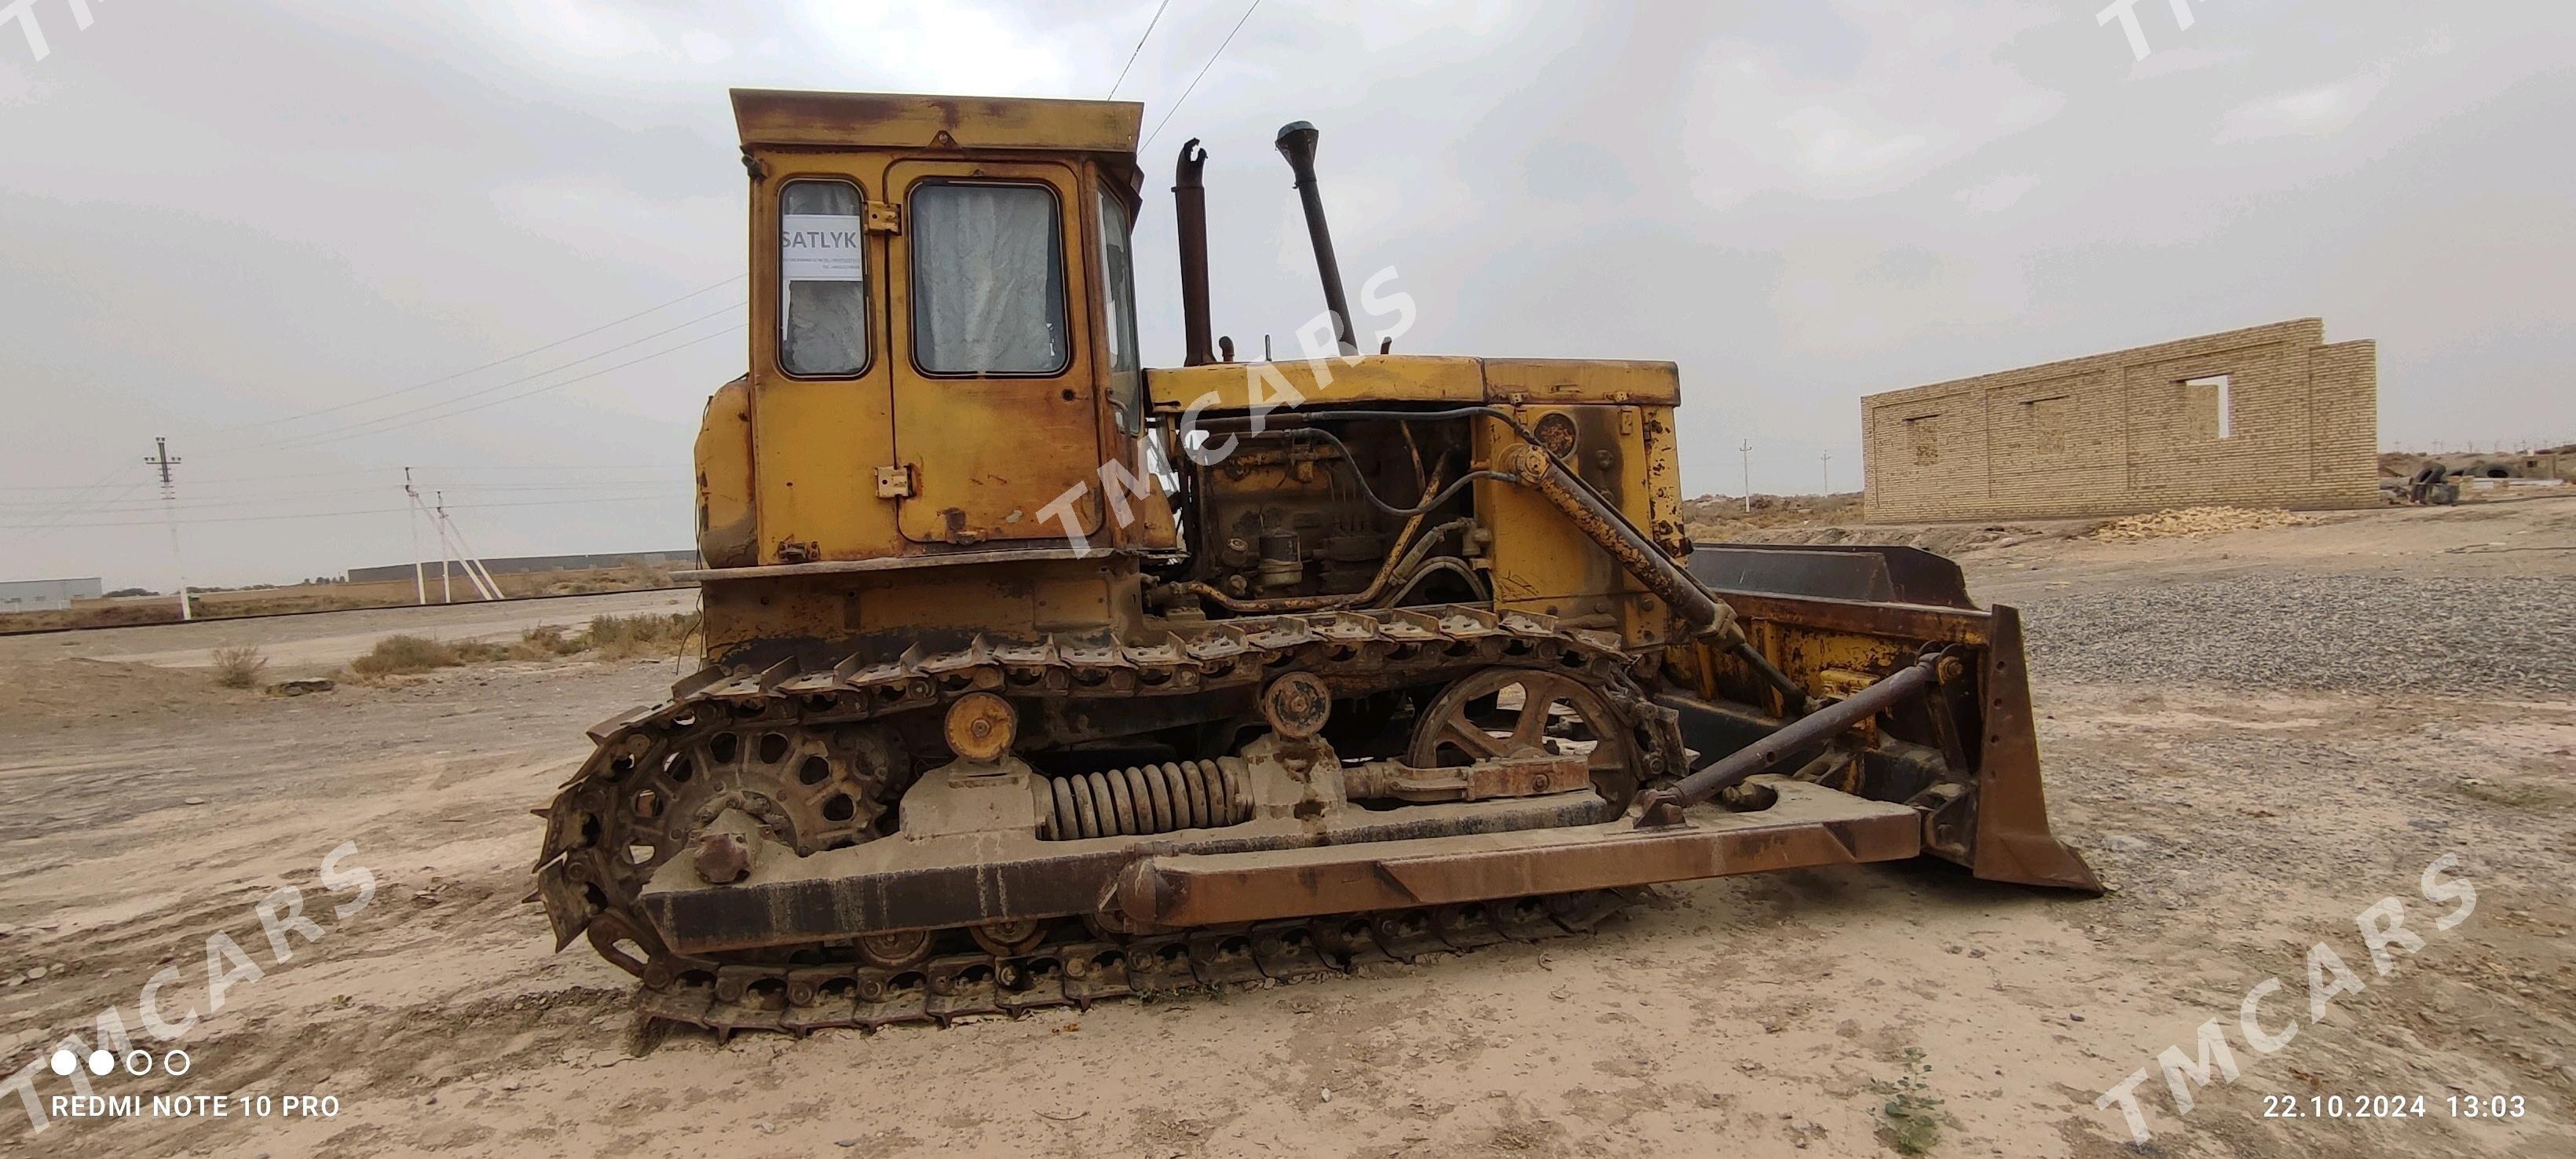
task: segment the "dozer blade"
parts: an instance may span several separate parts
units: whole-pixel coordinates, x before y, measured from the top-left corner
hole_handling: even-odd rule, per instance
[[[2103,887],[2081,856],[2054,836],[2048,820],[2020,613],[2010,606],[1979,607],[1971,600],[1958,565],[1937,555],[1909,547],[1740,545],[1695,544],[1688,570],[1727,601],[1774,660],[1811,678],[1867,666],[1880,658],[1949,648],[1974,663],[1973,695],[1959,695],[1960,717],[1934,712],[1925,723],[1950,727],[1948,764],[1974,770],[1974,791],[1947,808],[1927,807],[1924,852],[1964,864],[1979,878],[2100,893]],[[1689,701],[1680,705],[1693,748],[1730,752],[1772,726],[1696,710],[1707,706]],[[1906,783],[1904,746],[1884,745],[1870,754],[1872,782]],[[1721,659],[1703,654],[1699,663],[1703,674],[1722,666]]]
[[[1990,633],[1987,646],[1985,724],[1971,869],[1980,878],[2026,884],[2076,889],[2099,894],[2104,888],[2082,857],[2054,836],[2049,824],[2039,765],[2037,738],[2018,609],[1999,605],[1990,610]]]

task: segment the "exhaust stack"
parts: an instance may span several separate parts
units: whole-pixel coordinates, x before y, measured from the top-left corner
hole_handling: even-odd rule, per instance
[[[1174,192],[1185,339],[1184,366],[1200,366],[1212,362],[1208,256],[1203,168],[1208,156],[1195,137],[1182,145],[1176,165]]]
[[[1314,164],[1319,132],[1310,122],[1296,121],[1280,128],[1275,144],[1292,168],[1320,274],[1326,305],[1332,318],[1339,350],[1346,357],[1359,352],[1353,336],[1343,283],[1317,185]]]

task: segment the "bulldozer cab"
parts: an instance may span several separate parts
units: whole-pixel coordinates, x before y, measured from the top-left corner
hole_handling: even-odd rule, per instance
[[[1064,521],[1039,516],[1050,501],[1091,479],[1104,460],[1129,456],[1143,420],[1132,251],[1139,181],[1133,155],[1140,106],[1097,102],[737,91],[733,97],[751,179],[751,434],[762,464],[753,481],[764,530],[761,564],[881,557],[937,546],[1051,538],[1100,531],[1100,504],[1087,496]]]

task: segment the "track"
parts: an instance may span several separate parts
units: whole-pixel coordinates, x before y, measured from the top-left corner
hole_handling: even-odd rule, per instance
[[[895,661],[802,670],[783,664],[761,673],[702,672],[659,708],[637,710],[592,730],[599,748],[550,804],[537,890],[561,947],[584,935],[605,958],[642,979],[639,1008],[649,1016],[726,1031],[934,1022],[1142,993],[1337,972],[1365,963],[1587,930],[1617,904],[1611,893],[1512,899],[1432,910],[1343,915],[1233,929],[1132,933],[1081,914],[1014,925],[882,935],[703,959],[671,953],[633,907],[642,885],[724,806],[746,807],[780,840],[806,853],[874,839],[912,772],[897,734],[971,692],[992,691],[1018,701],[1202,698],[1256,688],[1279,673],[1305,670],[1327,678],[1337,698],[1450,683],[1496,667],[1537,670],[1572,679],[1600,695],[1637,758],[1625,775],[1650,782],[1680,770],[1682,746],[1670,714],[1651,705],[1629,675],[1640,658],[1621,649],[1615,634],[1562,628],[1546,617],[1463,606],[1232,620],[1146,641],[1087,639],[973,645],[952,653],[909,652]]]
[[[672,974],[663,960],[648,964],[636,1008],[648,1017],[712,1029],[723,1035],[748,1029],[791,1032],[929,1023],[1071,1005],[1082,1009],[1106,999],[1347,973],[1373,963],[1413,960],[1431,952],[1461,952],[1506,941],[1529,942],[1589,931],[1629,900],[1620,893],[1597,891],[1428,909],[1377,912],[1158,936],[1128,937],[1064,922],[1068,937],[1023,954],[955,953],[922,957],[916,964],[890,968],[847,963],[810,966],[722,965]],[[941,942],[972,940],[966,930],[943,931]]]

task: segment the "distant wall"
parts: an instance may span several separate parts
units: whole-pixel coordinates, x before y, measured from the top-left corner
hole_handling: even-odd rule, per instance
[[[1865,515],[1874,522],[2109,515],[2197,504],[2324,508],[2377,504],[2376,345],[2368,340],[2326,345],[2322,320],[2303,319],[2035,366],[1864,397]]]
[[[2440,462],[2451,471],[2472,476],[2499,479],[2562,479],[2576,481],[2576,455],[2554,451],[2495,451],[2482,453],[2443,454],[2430,456],[2431,461]]]
[[[101,578],[89,577],[70,579],[0,581],[0,613],[59,610],[69,608],[75,599],[101,599],[103,588]]]
[[[631,562],[655,567],[685,569],[698,567],[698,557],[695,551],[677,551],[526,557],[491,557],[480,560],[493,575],[619,567]],[[356,583],[413,579],[414,564],[404,564],[350,568],[346,575],[347,582]],[[441,566],[439,561],[431,560],[421,566],[433,577]]]

